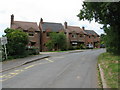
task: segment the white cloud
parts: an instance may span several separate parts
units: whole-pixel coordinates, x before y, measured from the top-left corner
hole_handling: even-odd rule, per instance
[[[87,29],[96,29],[96,32],[100,34],[101,32],[102,31],[99,31],[99,27],[101,26],[95,23],[94,22],[90,24],[86,21],[79,21],[77,16],[76,16],[79,12],[82,7],[82,1],[84,0],[2,0],[0,4],[0,37],[3,33],[3,30],[10,26],[10,15],[13,14],[14,14],[15,18],[15,20],[20,21],[26,21],[35,22],[39,22],[39,21],[41,17],[47,22],[55,22],[62,23],[63,25],[64,21],[66,21],[70,24],[68,25],[76,25],[82,27],[82,26],[86,26]]]

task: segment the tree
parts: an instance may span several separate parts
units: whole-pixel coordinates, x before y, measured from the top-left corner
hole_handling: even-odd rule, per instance
[[[106,35],[105,34],[101,34],[100,37],[100,44],[105,44],[105,37]]]
[[[53,32],[49,34],[51,35],[50,36],[51,40],[46,43],[46,47],[47,46],[49,50],[55,49],[58,50],[58,49],[65,50],[66,49],[66,45],[67,41],[66,43],[66,37],[64,33],[62,32],[59,33]]]
[[[21,56],[25,54],[26,52],[26,46],[28,43],[28,35],[24,32],[20,30],[15,29],[17,30],[7,28],[7,29],[4,30],[4,32],[5,32],[8,39],[7,49],[9,57],[10,56]]]
[[[99,23],[104,25],[103,28],[106,34],[106,42],[105,42],[107,47],[107,51],[111,52],[115,54],[120,54],[119,49],[120,51],[120,40],[119,42],[120,38],[120,29],[119,31],[120,25],[119,27],[120,23],[120,12],[119,8],[120,6],[120,2],[84,2],[82,6],[83,6],[83,9],[81,9],[79,14],[76,16],[78,16],[80,20],[86,20],[84,19],[91,21],[94,19],[95,19],[95,21]]]
[[[46,44],[46,46],[50,52],[54,47],[54,45],[52,41],[52,40],[49,40]]]

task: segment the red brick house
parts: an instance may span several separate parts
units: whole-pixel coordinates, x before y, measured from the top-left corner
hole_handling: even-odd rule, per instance
[[[83,26],[82,29],[80,27],[74,26],[69,26],[68,27],[67,22],[65,22],[64,25],[66,32],[67,39],[68,45],[68,47],[72,47],[70,46],[75,47],[80,47],[81,43],[82,44],[86,46],[89,44],[93,45],[94,49],[95,47],[99,48],[99,44],[100,40],[99,36],[95,31],[91,30],[85,30],[85,29]]]
[[[99,48],[100,46],[100,38],[98,34],[93,30],[83,30],[87,33],[85,43],[86,45],[89,44],[93,45],[94,48]]]
[[[44,22],[42,18],[41,19],[39,23],[39,27],[41,34],[41,36],[40,41],[41,41],[40,45],[41,49],[40,51],[48,51],[47,46],[46,48],[46,44],[50,39],[49,35],[50,33],[51,32],[56,32],[57,33],[61,32],[65,32],[63,25],[60,23]],[[55,50],[57,50],[56,47]]]
[[[67,48],[72,47],[78,47],[82,44],[84,44],[86,46],[87,44],[91,44],[95,47],[99,47],[99,44],[100,40],[99,36],[95,31],[91,30],[85,30],[85,27],[81,28],[77,26],[68,26],[66,21],[64,24],[64,26],[60,23],[44,22],[42,18],[41,19],[39,23],[39,27],[36,22],[32,22],[18,21],[14,21],[14,15],[11,15],[11,23],[10,28],[15,29],[19,29],[27,33],[28,33],[29,37],[29,42],[28,46],[31,47],[35,47],[37,48],[41,51],[48,51],[47,46],[46,48],[46,44],[50,39],[49,35],[51,31],[52,32],[57,32],[55,33],[64,32],[66,34],[67,40],[67,44],[68,42]],[[54,49],[57,50],[57,48]]]
[[[10,28],[14,29],[18,29],[23,31],[27,33],[28,33],[29,37],[29,42],[28,47],[35,47],[39,49],[40,49],[40,31],[38,26],[36,22],[32,22],[18,21],[14,21],[14,16],[12,13],[11,18],[11,23]]]
[[[67,37],[68,47],[78,47],[82,44],[85,44],[86,40],[85,42],[86,39],[85,36],[86,38],[87,33],[79,27],[75,26],[67,26],[67,22],[64,23],[64,24],[66,32]]]

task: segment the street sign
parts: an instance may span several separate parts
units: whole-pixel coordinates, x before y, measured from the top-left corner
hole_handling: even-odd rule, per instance
[[[7,44],[7,37],[1,37],[1,45],[3,45]]]
[[[6,47],[7,41],[7,37],[1,37],[0,40],[1,45],[4,45],[6,58],[7,60],[7,52]]]

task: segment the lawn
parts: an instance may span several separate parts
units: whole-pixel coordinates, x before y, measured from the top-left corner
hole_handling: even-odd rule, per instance
[[[120,60],[120,56],[114,55],[110,53],[105,53],[101,54],[98,58],[98,62],[101,66],[103,70],[105,77],[105,79],[107,83],[108,88],[118,88],[119,84],[118,86],[118,80],[120,80],[119,74],[120,72],[120,68],[118,67],[120,64],[120,63],[118,63]]]

